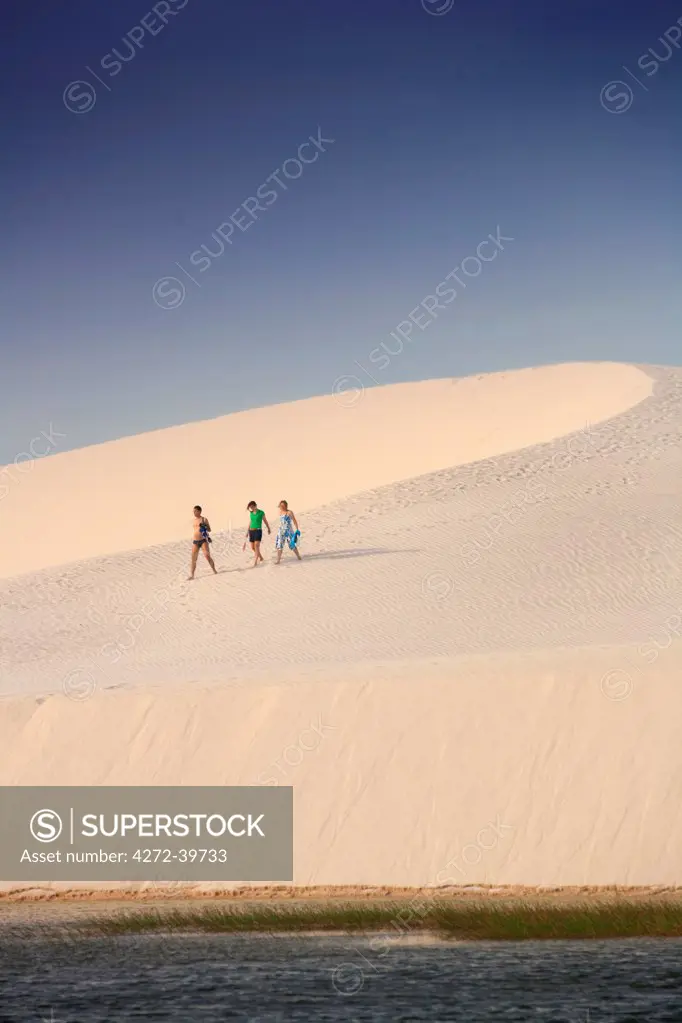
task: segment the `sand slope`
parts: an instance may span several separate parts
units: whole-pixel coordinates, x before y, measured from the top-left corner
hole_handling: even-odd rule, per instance
[[[429,423],[436,449],[398,444],[381,460],[359,429],[353,451],[308,481],[310,506],[301,503],[305,561],[249,570],[240,537],[218,534],[213,548],[222,573],[185,584],[187,541],[172,542],[129,553],[111,553],[126,531],[100,530],[100,557],[0,581],[0,748],[0,784],[281,783],[296,786],[296,881],[300,884],[680,884],[680,762],[676,730],[682,701],[677,680],[682,648],[682,370],[604,366],[557,367],[458,383],[454,389],[479,394],[453,436]],[[420,420],[446,383],[385,388],[384,402]],[[497,445],[477,461],[484,422],[498,430]],[[376,391],[340,412],[349,423]],[[542,406],[531,401],[532,380],[544,380]],[[288,416],[295,405],[260,411]],[[58,545],[40,557],[62,559]],[[360,491],[362,472],[374,480]]]
[[[326,885],[607,884],[647,885],[680,883],[682,761],[679,752],[679,703],[680,650],[669,660],[637,673],[635,650],[605,649],[597,651],[544,652],[465,659],[457,662],[394,664],[352,681],[331,672],[326,681],[229,689],[104,692],[78,706],[58,695],[27,713],[27,700],[12,700],[0,716],[0,743],[5,754],[0,776],[2,784],[83,784],[84,768],[91,784],[275,784],[295,786],[295,882]],[[633,678],[630,693],[624,681],[623,669]]]
[[[263,408],[128,438],[0,469],[0,526],[14,535],[17,520],[31,544],[8,544],[0,552],[0,577],[86,558],[142,548],[190,536],[188,521],[195,502],[204,506],[215,528],[242,527],[247,500],[256,499],[274,517],[279,500],[286,497],[297,512],[307,510],[360,491],[551,439],[605,419],[647,396],[651,382],[634,367],[606,364],[576,364],[457,380],[442,380],[369,389],[347,408],[348,396],[328,396]]]

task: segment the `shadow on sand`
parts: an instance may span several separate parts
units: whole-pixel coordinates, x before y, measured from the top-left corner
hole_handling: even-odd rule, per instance
[[[369,548],[365,549],[351,549],[347,550],[315,552],[308,554],[302,553],[302,562],[327,559],[340,560],[349,558],[406,553],[421,553],[417,548],[402,549],[376,548]],[[249,564],[230,568],[220,567],[216,570],[218,575],[249,572],[253,570],[253,566]],[[298,564],[297,560],[291,551],[287,550],[284,555],[279,567]],[[213,578],[213,574],[205,571],[201,575],[197,574],[193,582]],[[265,562],[260,566],[261,570],[269,566],[274,566],[275,562],[266,556]]]
[[[398,549],[376,548],[369,548],[367,549],[355,549],[335,551],[326,551],[307,554],[302,551],[302,560],[306,561],[328,559],[340,560],[341,559],[388,554],[409,553],[419,553],[419,549]],[[291,552],[285,552],[285,558],[287,553],[291,556]],[[286,559],[288,564],[290,559]],[[293,562],[296,560],[294,555]]]

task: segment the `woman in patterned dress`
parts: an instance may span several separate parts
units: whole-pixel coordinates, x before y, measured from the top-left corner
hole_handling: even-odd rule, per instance
[[[299,527],[294,513],[288,507],[287,501],[283,500],[279,502],[280,520],[275,543],[277,553],[276,564],[279,564],[285,547],[289,545],[299,560],[302,560],[295,541],[292,546],[291,541],[297,539],[294,530],[299,533]]]

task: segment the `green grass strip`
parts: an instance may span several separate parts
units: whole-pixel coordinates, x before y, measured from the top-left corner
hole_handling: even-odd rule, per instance
[[[142,934],[155,932],[252,933],[279,933],[294,934],[304,932],[387,933],[393,936],[428,932],[452,939],[498,941],[562,939],[597,939],[639,937],[682,937],[682,901],[619,902],[542,905],[522,902],[505,904],[422,901],[400,902],[377,905],[352,903],[285,906],[217,906],[125,911],[101,915],[73,925],[79,933],[106,935]]]

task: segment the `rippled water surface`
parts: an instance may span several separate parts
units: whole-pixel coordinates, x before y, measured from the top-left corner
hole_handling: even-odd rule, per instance
[[[107,1023],[146,1020],[197,1023],[232,1020],[256,1023],[297,1023],[301,1021],[467,1021],[520,1021],[588,1023],[671,1023],[682,1020],[682,941],[565,942],[500,944],[430,944],[402,946],[368,938],[225,936],[132,936],[72,941],[22,938],[0,932],[0,1020],[4,1023]]]

